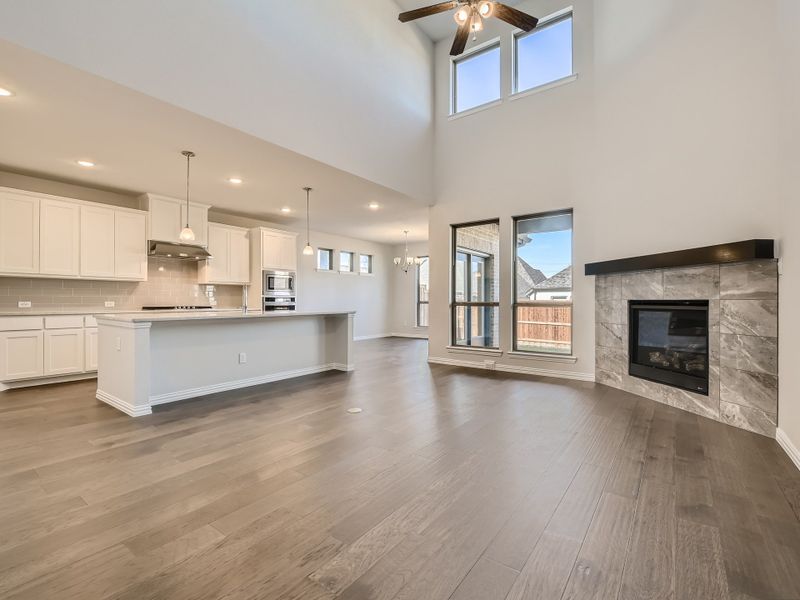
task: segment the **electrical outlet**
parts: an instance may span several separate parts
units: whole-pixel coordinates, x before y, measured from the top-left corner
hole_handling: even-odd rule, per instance
[[[120,337],[116,337],[115,342],[115,347],[117,351],[121,351],[121,339]]]
[[[496,361],[490,360],[485,360],[484,363],[484,368],[490,370],[495,370],[496,368]]]
[[[31,308],[32,306],[32,302],[30,301],[19,301],[18,304],[18,308]]]
[[[244,352],[240,353],[239,354],[238,358],[239,364],[246,364],[247,362],[247,357],[246,353],[242,353]]]
[[[105,300],[104,305],[106,308],[111,308],[115,307],[115,301],[106,301]]]

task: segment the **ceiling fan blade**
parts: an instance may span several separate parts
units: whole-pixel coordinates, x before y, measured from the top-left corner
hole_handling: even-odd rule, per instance
[[[538,19],[521,11],[495,1],[494,12],[494,16],[503,21],[519,28],[525,31],[530,31],[536,27],[538,23]]]
[[[456,8],[459,3],[455,0],[450,0],[452,1],[443,2],[433,5],[401,13],[398,18],[403,23],[444,12]]]
[[[450,53],[451,56],[459,56],[464,52],[470,33],[470,19],[467,19],[467,21],[458,27]]]

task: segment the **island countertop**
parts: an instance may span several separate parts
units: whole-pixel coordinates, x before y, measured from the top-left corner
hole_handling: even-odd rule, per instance
[[[148,323],[186,321],[207,321],[245,319],[284,319],[296,317],[320,317],[353,315],[356,311],[277,311],[271,312],[231,310],[222,310],[220,311],[179,311],[118,313],[100,314],[94,315],[99,322],[122,323]]]

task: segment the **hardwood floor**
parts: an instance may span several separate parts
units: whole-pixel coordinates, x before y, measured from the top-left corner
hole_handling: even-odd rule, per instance
[[[134,420],[94,400],[94,381],[0,393],[0,599],[241,599],[368,600],[678,599],[783,600],[800,598],[800,474],[774,441],[600,385],[427,365],[425,341],[389,339],[357,343],[357,372],[329,373],[161,407],[154,415]],[[345,412],[356,405],[364,409],[359,415]]]

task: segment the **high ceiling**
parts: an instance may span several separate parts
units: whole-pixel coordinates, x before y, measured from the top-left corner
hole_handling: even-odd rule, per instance
[[[198,154],[193,164],[192,197],[224,211],[287,224],[304,222],[305,198],[301,188],[308,185],[316,189],[312,197],[312,225],[314,229],[377,242],[396,243],[403,240],[403,229],[409,229],[411,240],[427,240],[427,207],[423,202],[172,105],[7,42],[0,40],[0,86],[12,89],[16,96],[0,99],[0,168],[134,194],[150,192],[182,198],[185,192],[185,162],[179,151],[189,148]],[[93,170],[76,166],[77,159],[90,159],[98,164]],[[240,176],[245,183],[234,187],[226,179]],[[288,217],[279,210],[287,205],[294,211]],[[369,202],[378,202],[381,208],[375,211],[368,208]]]
[[[453,10],[448,12],[414,21],[425,34],[431,39],[436,42],[453,37],[457,27],[453,18]],[[431,5],[436,3],[440,0],[394,0],[403,11],[411,10]],[[503,3],[509,6],[514,6],[520,4],[522,0],[505,0]]]

